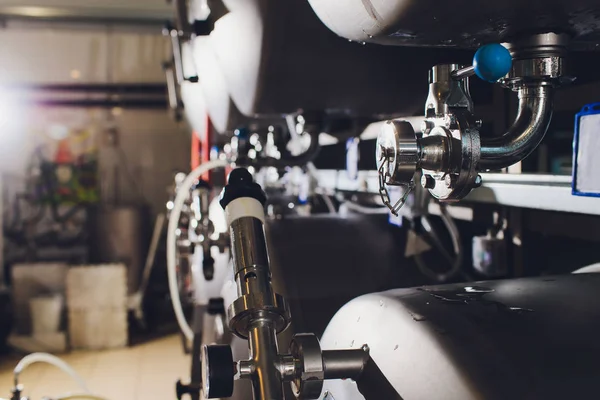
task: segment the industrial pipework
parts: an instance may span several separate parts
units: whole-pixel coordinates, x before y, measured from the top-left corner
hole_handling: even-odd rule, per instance
[[[475,53],[472,66],[462,68],[456,64],[435,65],[430,72],[429,94],[426,103],[421,135],[416,135],[410,123],[399,120],[391,120],[385,124],[378,138],[377,151],[380,191],[384,203],[396,215],[414,185],[414,174],[417,169],[422,169],[421,185],[430,191],[433,196],[442,201],[457,201],[463,198],[473,189],[483,184],[479,171],[502,169],[517,163],[529,155],[542,141],[550,123],[552,115],[554,89],[573,80],[565,74],[568,38],[566,34],[545,33],[528,36],[510,43],[485,45]],[[475,74],[487,82],[496,82],[516,92],[519,100],[517,117],[505,134],[495,138],[480,137],[481,121],[476,120],[473,114],[473,103],[470,96],[468,78]],[[404,194],[398,201],[392,204],[386,185],[405,186]]]
[[[259,185],[253,182],[252,175],[245,169],[239,168],[231,172],[228,184],[223,190],[220,202],[225,211],[230,233],[233,270],[237,286],[238,298],[228,307],[229,329],[240,338],[248,340],[250,359],[234,362],[230,345],[216,345],[204,346],[202,350],[202,387],[205,398],[222,398],[232,396],[235,379],[248,379],[252,381],[254,398],[258,400],[284,400],[283,382],[290,382],[296,396],[303,399],[315,399],[320,396],[324,379],[359,379],[365,370],[370,371],[369,365],[373,363],[369,356],[369,348],[365,345],[357,349],[322,351],[318,340],[314,334],[294,334],[288,354],[280,354],[276,336],[287,328],[291,321],[290,311],[284,298],[273,291],[264,227],[265,214],[263,208],[266,201],[266,196]]]

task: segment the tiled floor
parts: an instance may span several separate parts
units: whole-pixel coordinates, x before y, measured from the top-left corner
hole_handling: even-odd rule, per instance
[[[184,381],[188,380],[190,367],[190,356],[183,353],[179,336],[173,335],[133,347],[115,350],[95,352],[74,352],[60,356],[82,376],[93,393],[111,400],[171,400],[175,398],[175,382],[180,378]],[[38,400],[45,396],[58,395],[76,391],[76,387],[69,376],[54,367],[43,364],[33,364],[21,374],[21,381],[25,386],[25,394],[33,400]],[[0,365],[0,398],[7,397],[12,386],[12,371],[19,358],[3,359]]]

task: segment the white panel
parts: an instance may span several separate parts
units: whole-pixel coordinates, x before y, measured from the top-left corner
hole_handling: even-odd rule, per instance
[[[13,186],[25,176],[26,166],[31,162],[34,149],[43,148],[47,157],[52,158],[56,144],[49,139],[47,132],[54,125],[63,125],[70,129],[81,128],[102,132],[107,126],[107,110],[54,107],[35,107],[15,102],[8,92],[1,89],[3,85],[68,83],[106,83],[165,82],[161,65],[170,53],[170,44],[159,32],[155,34],[117,31],[110,33],[96,26],[90,28],[66,29],[61,28],[11,29],[0,30],[0,172],[5,179],[6,187]],[[166,110],[127,110],[122,110],[115,118],[115,123],[120,132],[120,144],[127,157],[129,166],[143,193],[156,211],[162,211],[167,198],[165,187],[171,183],[173,170],[189,170],[189,128],[183,125],[177,126],[168,116]],[[121,195],[128,200],[135,199],[135,191],[123,175]]]
[[[0,84],[36,83],[95,82],[108,82],[111,74],[110,82],[164,82],[164,75],[161,65],[168,55],[169,43],[160,33],[152,34],[125,32],[115,32],[111,33],[98,31],[58,29],[14,30],[0,30]],[[112,65],[109,71],[107,65]]]
[[[28,83],[44,83],[67,82],[71,80],[71,70],[79,70],[81,75],[80,80],[88,82],[101,82],[106,80],[106,55],[107,43],[106,36],[93,33],[79,32],[75,34],[71,31],[47,30],[24,31],[18,30],[6,30],[0,32],[0,83],[5,84]]]
[[[165,19],[173,15],[172,9],[168,2],[163,0],[104,0],[100,1],[96,0],[29,0],[25,2],[22,0],[0,0],[0,13],[9,14],[15,14],[34,17],[75,16],[90,17],[113,18]]]
[[[111,42],[113,71],[112,81],[117,82],[165,82],[165,75],[162,68],[162,64],[168,57],[170,53],[170,43],[160,34],[113,33]]]
[[[600,150],[600,114],[593,114],[580,117],[578,144],[576,185],[578,190],[585,193],[600,193],[600,157],[597,156]]]

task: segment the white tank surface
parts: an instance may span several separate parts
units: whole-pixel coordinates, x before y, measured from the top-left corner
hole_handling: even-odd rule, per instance
[[[190,65],[192,70],[198,75],[200,81],[196,83],[184,82],[181,87],[181,94],[185,109],[187,118],[195,131],[200,132],[206,129],[206,112],[210,116],[212,124],[218,133],[222,133],[232,130],[245,119],[237,109],[230,98],[229,89],[217,60],[214,48],[214,40],[209,36],[199,36],[182,48],[182,54],[184,65]]]
[[[372,358],[383,375],[400,397],[374,393],[361,394],[358,389],[363,384],[350,381],[325,381],[322,398],[352,400],[391,398],[407,400],[534,399],[595,398],[600,391],[600,342],[596,339],[600,326],[600,302],[594,301],[600,288],[600,274],[580,274],[575,275],[529,278],[395,290],[362,296],[346,304],[332,319],[321,340],[322,349],[358,348],[367,343]]]
[[[461,47],[477,47],[482,43],[497,42],[529,32],[569,32],[573,37],[574,45],[592,51],[599,34],[600,4],[597,0],[571,0],[521,1],[517,0],[491,1],[462,0],[459,5],[455,2],[442,2],[435,0],[308,0],[315,13],[330,30],[343,37],[358,42],[370,42],[390,45],[409,46],[432,46],[452,48]],[[461,17],[456,19],[455,11],[459,10]]]

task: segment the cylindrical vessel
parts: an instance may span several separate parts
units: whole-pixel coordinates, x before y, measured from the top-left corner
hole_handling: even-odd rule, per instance
[[[249,340],[250,356],[253,361],[254,368],[256,369],[256,379],[252,379],[253,385],[254,399],[269,400],[279,400],[283,399],[283,389],[278,370],[274,366],[274,361],[279,357],[275,327],[273,323],[266,320],[254,322],[249,331]]]
[[[449,48],[474,48],[483,43],[502,42],[521,35],[533,32],[569,32],[574,38],[574,45],[578,48],[589,50],[598,50],[595,44],[599,36],[600,4],[595,0],[571,0],[521,1],[517,0],[493,1],[462,0],[458,2],[441,2],[434,0],[398,0],[394,1],[378,0],[308,0],[314,11],[324,24],[337,34],[353,41],[405,46],[431,46]]]
[[[60,327],[61,317],[63,306],[63,301],[62,296],[54,296],[34,297],[29,302],[32,321],[32,329],[33,335],[57,333]]]
[[[595,398],[600,391],[600,342],[597,335],[600,330],[600,302],[596,301],[600,288],[600,274],[581,274],[458,284],[394,290],[362,296],[346,304],[331,321],[320,341],[324,350],[354,348],[367,344],[372,358],[385,377],[404,400],[547,399],[578,399]],[[324,389],[336,399],[353,400],[364,399],[352,381],[325,381]]]

